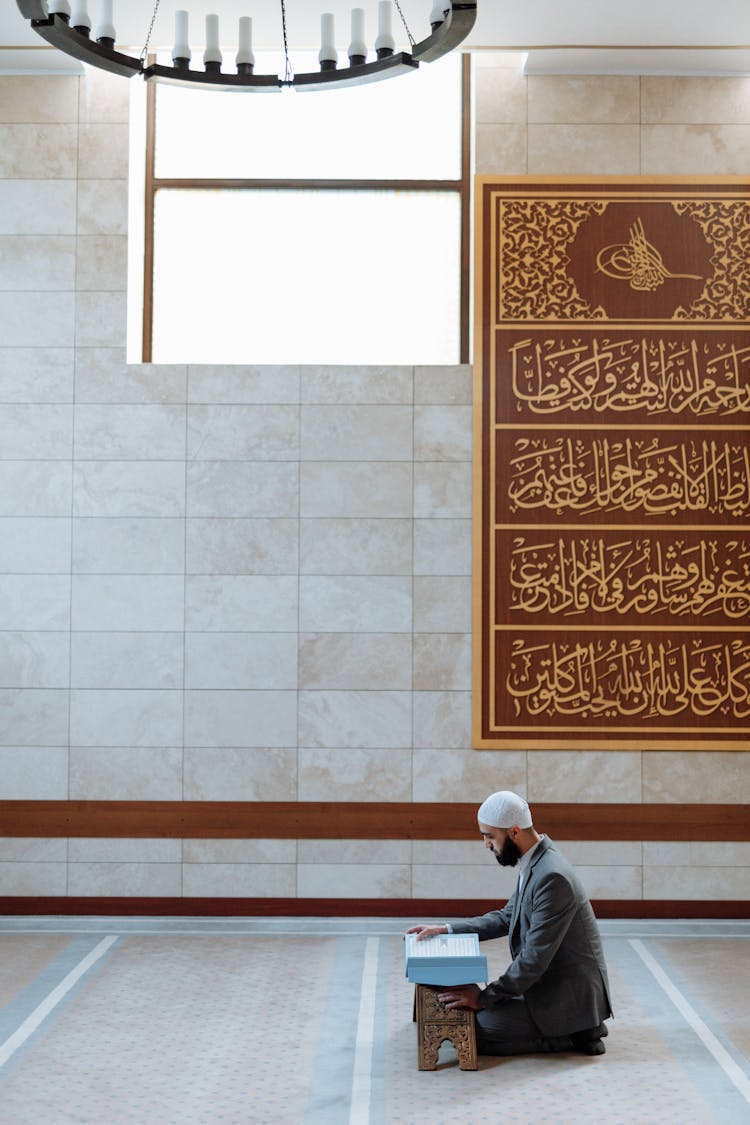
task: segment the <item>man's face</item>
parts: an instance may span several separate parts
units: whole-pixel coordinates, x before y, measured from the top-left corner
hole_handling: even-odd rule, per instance
[[[485,842],[485,846],[493,852],[498,863],[503,866],[516,866],[522,853],[513,838],[514,829],[503,829],[480,823],[480,832]]]

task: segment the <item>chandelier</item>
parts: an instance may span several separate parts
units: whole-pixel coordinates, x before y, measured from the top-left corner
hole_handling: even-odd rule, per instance
[[[203,88],[277,92],[287,87],[298,91],[338,88],[376,81],[415,70],[421,62],[432,62],[457,47],[469,33],[476,20],[477,3],[435,0],[429,17],[430,33],[417,43],[406,23],[399,0],[394,1],[410,44],[410,52],[397,52],[392,27],[394,4],[389,0],[378,2],[378,35],[374,44],[374,59],[368,61],[364,8],[351,9],[351,37],[346,55],[348,64],[339,68],[333,14],[321,14],[320,71],[295,74],[290,63],[285,0],[280,0],[285,67],[283,75],[254,73],[255,60],[252,44],[252,18],[239,17],[238,44],[233,73],[223,71],[224,60],[220,44],[218,15],[206,15],[203,69],[193,69],[189,35],[189,19],[187,11],[176,11],[172,67],[149,61],[149,44],[160,1],[156,0],[145,43],[138,57],[117,51],[112,0],[100,0],[99,22],[93,30],[87,4],[62,0],[17,0],[18,9],[34,30],[52,46],[89,65],[130,78],[137,73],[145,79],[177,85]]]

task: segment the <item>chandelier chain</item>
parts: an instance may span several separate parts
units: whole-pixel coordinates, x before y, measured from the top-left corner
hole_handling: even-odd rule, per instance
[[[145,42],[140,54],[140,58],[141,64],[145,63],[148,53],[148,49],[156,18],[160,3],[160,0],[156,0]]]
[[[285,0],[280,0],[282,22],[283,40],[285,62],[284,83],[289,85],[293,84],[294,78],[294,73],[290,61],[288,43],[288,39],[286,15]]]
[[[412,48],[417,44],[410,30],[400,4],[399,0],[394,0],[397,9]]]

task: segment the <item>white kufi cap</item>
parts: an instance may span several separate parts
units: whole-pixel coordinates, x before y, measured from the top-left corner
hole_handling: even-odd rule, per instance
[[[521,797],[511,791],[499,791],[489,796],[479,808],[477,816],[478,821],[487,825],[504,829],[516,826],[520,828],[528,828],[532,826],[532,816],[527,802]]]

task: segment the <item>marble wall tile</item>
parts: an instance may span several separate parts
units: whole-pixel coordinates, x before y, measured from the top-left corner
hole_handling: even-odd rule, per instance
[[[71,528],[69,519],[31,517],[27,518],[11,517],[0,517],[0,573],[32,574],[70,573]]]
[[[750,91],[746,77],[732,76],[667,76],[645,75],[640,78],[642,104],[641,118],[644,123],[664,123],[707,124],[750,123]]]
[[[58,747],[68,744],[68,694],[66,690],[50,689],[0,689],[0,714],[3,720],[0,729],[0,745],[14,747]],[[33,757],[23,759],[26,766],[32,765]]]
[[[186,628],[191,631],[238,632],[296,632],[298,623],[297,600],[297,576],[236,576],[189,576],[186,580]]]
[[[414,410],[414,455],[416,461],[472,461],[472,407],[463,405],[419,405]]]
[[[712,867],[696,868],[692,866],[681,868],[656,866],[645,868],[643,872],[643,898],[647,900],[684,900],[692,902],[699,900],[713,901],[746,900],[750,898],[750,867]]]
[[[185,404],[187,391],[187,367],[182,365],[127,364],[125,348],[77,348],[75,354],[75,377],[76,399],[78,403],[146,403]]]
[[[271,461],[295,460],[299,455],[299,410],[295,405],[190,405],[188,413],[188,456],[190,460],[260,460]]]
[[[0,122],[30,124],[76,122],[78,118],[78,78],[71,76],[14,75],[0,76]]]
[[[70,694],[70,746],[97,748],[117,747],[128,748],[156,748],[182,745],[182,697],[180,691],[168,690],[73,689]]]
[[[68,235],[43,235],[12,234],[0,236],[0,291],[24,290],[49,291],[62,291],[75,289],[76,265],[76,238]]]
[[[304,460],[321,461],[357,461],[361,462],[410,461],[412,457],[412,438],[413,414],[411,406],[371,405],[307,405],[302,408],[301,427],[301,455]]]
[[[408,865],[373,864],[369,865],[347,864],[308,864],[298,866],[298,895],[303,898],[329,897],[350,899],[411,898],[411,872]]]
[[[128,747],[90,747],[72,747],[70,751],[70,800],[182,800],[182,751],[177,748],[153,747],[146,748]]]
[[[80,291],[89,290],[125,290],[127,286],[128,267],[127,262],[127,238],[123,235],[78,235],[75,273],[75,288]]]
[[[67,865],[63,862],[0,862],[0,896],[65,896],[67,892]]]
[[[66,734],[63,740],[66,745],[56,746],[0,746],[0,800],[64,800],[68,798],[68,754]]]
[[[231,864],[266,863],[287,864],[296,862],[297,854],[297,844],[295,840],[261,839],[187,839],[182,841],[182,859],[187,864]]]
[[[209,863],[205,864],[184,863],[182,893],[187,897],[294,897],[296,893],[296,868],[293,863],[257,864],[244,863],[234,864]]]
[[[445,899],[457,898],[487,900],[500,905],[512,895],[517,877],[515,872],[503,870],[495,863],[482,865],[434,866],[426,864],[413,867],[412,884],[412,898]],[[508,963],[507,944],[503,941],[504,948],[489,946],[482,951],[486,954],[498,958],[497,972],[490,970],[490,976],[494,977]]]
[[[187,633],[185,637],[185,686],[194,689],[272,689],[297,690],[297,637],[295,633],[218,633]]]
[[[79,179],[77,183],[77,207],[76,212],[77,232],[82,235],[98,234],[103,235],[127,235],[128,217],[128,184],[126,179],[119,180]]]
[[[683,867],[750,867],[750,842],[720,842],[701,839],[687,842],[643,842],[643,864],[648,867],[668,866]]]
[[[188,367],[188,399],[189,403],[216,404],[295,404],[299,402],[300,392],[300,369],[295,366],[264,366],[203,365]]]
[[[528,772],[528,801],[553,802],[614,802],[639,803],[641,799],[641,753],[625,751],[551,751],[541,750],[529,755]]]
[[[50,235],[69,235],[75,233],[76,195],[76,181],[72,179],[61,180],[5,179],[0,181],[0,234]]]
[[[304,840],[299,842],[299,865],[321,864],[390,865],[410,864],[411,860],[411,842],[407,840],[350,840],[337,839],[333,840]]]
[[[136,838],[109,839],[101,838],[71,837],[69,841],[68,859],[72,863],[169,863],[182,862],[182,842],[176,839]]]
[[[187,510],[191,517],[293,517],[297,515],[299,504],[299,468],[295,462],[195,462],[187,464]]]
[[[10,574],[0,576],[0,619],[5,629],[18,630],[64,630],[70,627],[70,577],[63,575],[40,575]]]
[[[527,127],[525,123],[491,124],[478,122],[475,131],[475,169],[477,174],[525,174],[527,165]]]
[[[717,752],[686,752],[651,751],[643,753],[643,801],[647,803],[693,803],[698,802],[726,804],[747,803],[750,790],[750,753],[741,751]]]
[[[118,630],[166,632],[182,630],[184,623],[184,578],[180,575],[137,575],[74,575],[72,583],[72,627],[76,630],[113,632]]]
[[[410,799],[411,777],[411,752],[407,749],[333,749],[299,748],[299,778],[298,801],[352,801],[373,800],[406,801]]]
[[[0,461],[0,516],[69,517],[71,508],[72,490],[72,475],[70,462],[56,461]]]
[[[414,370],[414,404],[472,405],[473,397],[473,373],[470,365],[427,366],[417,366]]]
[[[181,689],[183,684],[183,634],[179,632],[74,632],[70,637],[71,683],[72,688],[103,689]]]
[[[291,519],[270,519],[212,518],[208,519],[190,518],[187,523],[186,539],[187,559],[187,572],[193,574],[298,574],[298,521]]]
[[[19,632],[3,629],[0,633],[0,686],[7,688],[67,688],[69,681],[69,636],[67,632]]]
[[[600,123],[615,124],[619,123],[638,124],[640,119],[640,81],[637,76],[627,75],[532,75],[528,81],[528,119],[530,123],[556,123],[571,124]]]
[[[405,633],[327,633],[299,634],[299,687],[305,689],[407,691],[411,689],[412,675],[411,637]]]
[[[78,127],[73,124],[51,124],[0,124],[0,178],[63,180],[74,180],[76,176],[76,162]]]
[[[300,466],[301,512],[302,517],[342,517],[399,518],[412,516],[412,466],[404,462],[359,464],[355,462],[346,463],[326,462],[306,462]]]
[[[371,576],[301,576],[300,578],[300,629],[304,632],[409,632],[412,626],[411,578],[403,577]]]
[[[471,745],[471,696],[469,692],[449,691],[434,692],[414,692],[413,701],[414,748],[446,748],[465,749]]]
[[[0,457],[10,460],[26,458],[32,459],[41,458],[49,460],[70,458],[72,454],[72,406],[68,404],[7,404],[0,413]]]
[[[126,338],[126,292],[79,291],[76,296],[75,339],[77,347],[121,347]]]
[[[295,692],[283,690],[198,690],[190,690],[185,692],[185,744],[196,747],[249,747],[287,748],[297,744],[297,698]]]
[[[0,336],[3,346],[18,347],[72,347],[74,340],[74,328],[75,314],[73,293],[61,292],[50,293],[25,291],[21,292],[0,292]]]
[[[475,119],[477,123],[505,124],[510,123],[525,124],[527,117],[527,76],[518,69],[495,67],[476,67],[475,72]]]
[[[354,575],[362,574],[381,575],[404,575],[412,573],[412,521],[405,519],[317,519],[302,519],[300,526],[300,570],[301,574]]]
[[[73,897],[86,895],[100,897],[180,897],[182,890],[182,872],[180,863],[137,863],[117,862],[105,863],[84,862],[68,864],[68,894]]]
[[[445,576],[471,576],[472,548],[472,525],[470,519],[416,519],[414,523],[414,575]]]
[[[108,122],[103,124],[80,122],[79,131],[77,176],[82,179],[126,179],[128,174],[129,141],[128,125],[124,123]]]
[[[516,751],[480,751],[470,748],[470,741],[451,749],[420,748],[414,751],[413,761],[414,767],[413,800],[420,801],[476,802],[478,806],[489,794],[500,789],[510,789],[525,796],[527,787],[526,753]]]
[[[74,573],[111,574],[121,573],[140,574],[182,574],[185,564],[185,525],[183,520],[175,518],[157,519],[130,518],[77,518],[73,520],[73,543],[72,566]]]
[[[309,748],[350,748],[365,749],[407,747],[411,745],[412,724],[410,692],[364,690],[360,691],[318,691],[304,690],[299,692],[299,743]]]
[[[60,838],[32,838],[14,837],[0,840],[0,860],[7,861],[30,862],[60,862],[65,863],[67,859],[67,840]]]
[[[530,174],[607,174],[634,175],[640,173],[640,126],[633,124],[530,124],[528,128],[528,170]]]
[[[459,576],[440,577],[436,576],[419,576],[414,578],[414,628],[416,633],[467,633],[471,631],[471,581],[469,577]]]
[[[643,896],[643,870],[640,865],[631,867],[627,866],[587,866],[578,864],[575,869],[590,899],[640,900]]]
[[[73,351],[66,348],[0,348],[0,401],[4,403],[69,403],[73,401]]]
[[[451,634],[430,633],[414,635],[413,646],[413,664],[414,689],[418,691],[447,690],[456,690],[467,691],[471,690],[471,636],[467,634]]]
[[[129,83],[123,83],[120,76],[91,67],[87,67],[79,84],[79,120],[86,123],[127,124],[129,119],[130,94]]]
[[[207,747],[186,747],[184,753],[184,800],[221,801],[233,800],[256,801],[295,801],[297,796],[297,748]]]
[[[301,403],[306,404],[381,404],[411,404],[413,395],[412,378],[412,367],[364,367],[306,366],[301,369]]]
[[[414,515],[418,518],[469,518],[471,513],[472,476],[470,463],[453,463],[426,462],[414,464]]]
[[[692,174],[698,167],[704,175],[738,174],[742,175],[750,172],[750,125],[740,124],[716,125],[657,125],[644,125],[642,132],[642,167],[644,175],[663,174]]]
[[[590,868],[615,867],[641,867],[645,859],[644,846],[640,841],[580,841],[564,840],[556,844],[573,866]],[[544,826],[541,822],[538,826],[540,832],[544,831]],[[640,890],[636,897],[641,897]]]
[[[427,865],[434,866],[454,866],[461,865],[479,867],[482,863],[495,865],[483,840],[479,835],[477,826],[476,839],[463,841],[414,841],[412,849],[412,861],[415,866]],[[472,821],[472,830],[475,825]]]
[[[73,470],[73,510],[76,517],[178,517],[185,513],[185,467],[183,463],[154,461],[132,462],[123,461],[89,462],[77,462]]]

